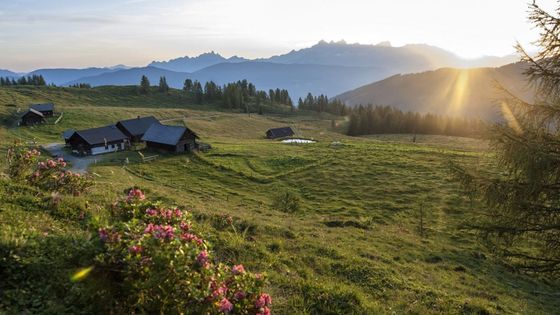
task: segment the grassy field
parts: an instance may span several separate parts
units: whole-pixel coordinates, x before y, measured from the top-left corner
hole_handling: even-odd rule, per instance
[[[61,141],[59,133],[68,128],[83,128],[112,123],[119,119],[151,114],[161,119],[178,118],[174,123],[185,123],[214,148],[210,152],[193,155],[162,155],[151,163],[141,163],[136,152],[125,152],[106,156],[90,170],[96,174],[97,183],[88,198],[95,218],[103,221],[104,208],[128,187],[138,184],[152,196],[192,209],[223,261],[246,264],[247,269],[266,273],[270,279],[269,289],[274,299],[274,313],[280,314],[560,314],[559,283],[516,273],[498,261],[478,242],[475,234],[460,227],[476,210],[449,175],[447,162],[454,161],[491,171],[485,144],[473,139],[432,136],[419,136],[414,144],[408,135],[388,135],[359,138],[347,137],[331,129],[331,117],[312,116],[264,116],[219,112],[207,107],[183,104],[178,96],[122,96],[111,88],[87,90],[44,88],[0,89],[0,111],[4,124],[0,129],[2,153],[12,139],[34,139],[42,144]],[[43,211],[30,200],[30,207],[25,205],[26,195],[2,178],[3,205],[0,211],[0,245],[17,252],[22,266],[35,255],[44,254],[33,245],[46,232],[57,235],[68,242],[72,239],[87,239],[87,223],[71,221]],[[35,127],[12,128],[16,108],[35,101],[53,101],[65,115],[59,124]],[[263,139],[265,129],[283,125],[292,125],[301,136],[317,139],[315,144],[289,145]],[[58,270],[49,279],[64,279],[64,272],[79,267],[87,256],[65,249],[49,266]],[[295,213],[285,213],[270,206],[274,197],[282,191],[291,191],[301,198],[300,210]],[[19,294],[35,292],[46,299],[55,293],[43,292],[26,277]],[[216,219],[223,215],[233,216],[235,229],[218,224]],[[344,145],[332,146],[332,141],[340,141]],[[420,231],[421,211],[424,225]],[[131,163],[122,165],[127,156]],[[11,195],[7,191],[19,191]]]

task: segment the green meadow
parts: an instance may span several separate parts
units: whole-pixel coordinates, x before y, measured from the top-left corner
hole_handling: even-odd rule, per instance
[[[69,275],[78,268],[87,267],[95,250],[87,243],[91,236],[90,223],[107,220],[107,208],[128,188],[137,185],[148,195],[191,210],[220,260],[245,266],[249,270],[266,274],[275,314],[549,314],[560,313],[559,283],[544,278],[519,273],[501,262],[480,243],[475,232],[462,228],[477,212],[476,207],[450,175],[448,163],[455,162],[493,173],[486,143],[476,139],[436,136],[419,136],[414,144],[411,135],[383,135],[353,138],[343,135],[344,118],[310,113],[278,113],[262,115],[224,112],[211,105],[196,105],[175,90],[168,94],[135,95],[133,87],[107,87],[91,89],[40,87],[0,88],[0,153],[3,158],[8,144],[17,139],[45,144],[62,141],[61,132],[69,128],[79,129],[99,126],[138,116],[151,115],[174,124],[185,124],[213,148],[205,153],[178,155],[144,151],[144,155],[159,155],[156,160],[142,164],[139,153],[131,151],[105,155],[90,168],[97,182],[88,195],[81,197],[66,197],[64,211],[55,212],[48,210],[40,193],[31,188],[10,182],[4,175],[0,179],[0,275],[9,275],[7,281],[0,281],[0,313],[76,313],[88,311],[88,293],[101,287],[102,283],[91,277],[78,284],[70,282]],[[16,127],[17,111],[31,102],[55,102],[57,111],[65,113],[59,123],[30,127]],[[267,128],[291,125],[300,136],[317,140],[315,144],[295,145],[263,139]],[[291,192],[300,198],[299,209],[291,214],[272,207],[274,198],[283,192]],[[233,217],[233,225],[224,225],[220,217]],[[86,215],[75,215],[74,209],[79,209]],[[333,118],[340,127],[332,128]]]

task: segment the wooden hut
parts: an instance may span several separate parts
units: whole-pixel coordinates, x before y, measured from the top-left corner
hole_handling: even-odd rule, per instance
[[[33,125],[43,123],[45,122],[45,116],[40,112],[31,108],[28,110],[21,116],[20,125],[30,126]]]
[[[294,135],[294,133],[291,127],[281,127],[279,128],[275,128],[267,130],[266,135],[267,139],[274,139],[285,138],[290,137]]]
[[[79,154],[86,155],[94,155],[125,150],[129,142],[128,137],[115,126],[113,125],[102,127],[89,129],[85,130],[75,131],[68,140],[67,143],[73,150]]]
[[[148,148],[170,152],[174,152],[178,153],[183,152],[191,152],[198,149],[198,144],[196,140],[199,137],[193,131],[186,127],[178,126],[171,126],[159,124],[153,124],[145,133],[141,141],[145,141]]]
[[[138,117],[133,119],[123,120],[117,122],[116,127],[120,130],[126,135],[130,138],[131,142],[141,142],[142,137],[145,133],[150,127],[153,123],[159,124],[159,122],[154,116],[143,117],[138,116]]]
[[[52,117],[54,114],[54,104],[52,103],[45,103],[41,104],[34,104],[30,105],[30,109],[32,109],[41,113],[45,116],[43,117]]]

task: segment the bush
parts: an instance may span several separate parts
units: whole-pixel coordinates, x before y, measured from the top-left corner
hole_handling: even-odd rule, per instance
[[[116,291],[123,295],[117,298],[121,303],[116,307],[118,313],[155,313],[210,314],[228,313],[233,314],[270,314],[270,295],[261,292],[265,282],[261,275],[246,272],[241,264],[231,267],[221,263],[214,263],[209,245],[193,228],[189,211],[165,207],[159,202],[148,201],[139,189],[131,189],[127,199],[116,204],[112,212],[125,221],[99,229],[99,237],[104,246],[104,252],[98,256],[97,260],[101,268],[118,280],[113,282],[117,286]]]
[[[18,143],[16,143],[8,149],[7,158],[7,172],[10,178],[17,180],[24,181],[43,190],[78,195],[82,193],[88,188],[93,185],[93,181],[87,176],[82,176],[81,174],[66,170],[67,163],[61,158],[55,160],[51,159],[40,161],[41,152],[35,148],[29,149]]]
[[[300,199],[295,193],[286,190],[276,195],[273,199],[272,207],[277,210],[289,213],[293,213],[299,211],[300,207]]]

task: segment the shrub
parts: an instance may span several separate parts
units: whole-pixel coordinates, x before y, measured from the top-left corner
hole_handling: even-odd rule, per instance
[[[290,191],[286,190],[281,192],[275,196],[274,196],[273,200],[272,207],[277,210],[289,213],[293,213],[299,211],[300,207],[300,198],[294,193]]]
[[[121,296],[117,311],[123,313],[154,313],[213,314],[225,313],[234,314],[270,314],[271,297],[261,291],[265,281],[261,275],[247,272],[241,264],[231,267],[221,263],[214,263],[209,245],[193,228],[189,212],[175,208],[168,208],[157,202],[148,201],[142,192],[135,188],[130,191],[126,199],[114,205],[113,213],[125,220],[117,224],[99,229],[99,237],[103,244],[104,250],[97,259],[101,269],[113,274],[119,281],[114,281]]]
[[[19,143],[16,143],[8,149],[7,156],[7,172],[11,179],[22,180],[43,190],[78,195],[82,193],[88,188],[94,184],[89,176],[84,176],[66,169],[67,163],[61,158],[55,160],[51,159],[40,161],[41,152],[35,148],[29,149]]]

